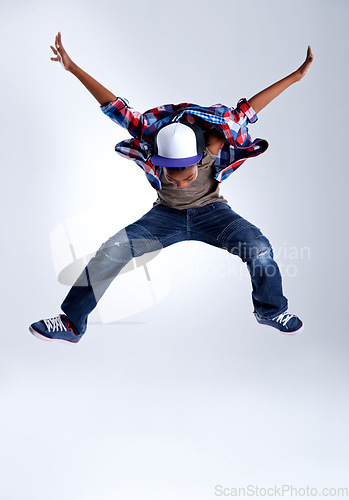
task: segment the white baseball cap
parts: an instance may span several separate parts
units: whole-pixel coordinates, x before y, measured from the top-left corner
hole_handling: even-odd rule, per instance
[[[154,148],[155,154],[151,157],[151,161],[155,166],[170,167],[185,167],[194,165],[200,161],[203,155],[205,148],[205,142],[203,132],[200,127],[194,124],[177,122],[164,125],[157,133],[155,139]]]

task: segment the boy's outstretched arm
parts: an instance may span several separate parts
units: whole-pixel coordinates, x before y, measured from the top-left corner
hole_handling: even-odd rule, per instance
[[[257,114],[273,100],[287,88],[292,84],[299,81],[304,77],[313,61],[313,55],[311,51],[311,47],[309,45],[308,48],[306,58],[304,63],[295,71],[281,80],[277,82],[269,87],[263,90],[248,100],[249,103],[254,110]]]
[[[55,42],[55,49],[52,45],[51,48],[56,56],[54,59],[52,56],[51,60],[60,62],[65,70],[69,71],[76,76],[96,99],[102,105],[116,100],[118,98],[98,82],[75,64],[70,58],[67,53],[63,47],[61,39],[61,34],[60,32],[56,35]]]

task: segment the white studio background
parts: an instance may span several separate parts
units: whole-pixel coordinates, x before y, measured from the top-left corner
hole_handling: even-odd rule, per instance
[[[2,280],[0,500],[97,500],[132,499],[201,500],[219,497],[219,488],[284,485],[337,488],[348,487],[348,338],[346,292],[348,277],[345,254],[348,243],[346,194],[348,182],[346,154],[348,54],[347,24],[349,5],[346,1],[299,0],[205,1],[147,1],[4,1],[1,6],[1,62]],[[149,210],[157,195],[138,166],[114,153],[114,144],[130,136],[101,112],[98,103],[76,78],[50,59],[57,31],[69,55],[82,68],[140,112],[164,103],[193,102],[204,106],[220,102],[233,107],[242,96],[248,98],[295,70],[304,60],[309,43],[315,58],[307,76],[282,94],[259,114],[258,122],[250,126],[250,135],[267,139],[270,147],[263,155],[249,160],[222,185],[221,191],[235,211],[261,228],[274,246],[291,310],[305,321],[305,334],[288,338],[254,322],[249,278],[238,258],[199,242],[183,242],[161,251],[164,287],[157,302],[103,322],[100,312],[94,310],[88,330],[78,346],[41,342],[28,332],[29,323],[57,315],[69,288],[58,282],[53,254],[60,249],[55,230],[75,218],[88,228],[74,238],[82,253],[96,249],[105,239]],[[139,279],[122,286],[144,286]],[[118,312],[118,300],[111,303]]]

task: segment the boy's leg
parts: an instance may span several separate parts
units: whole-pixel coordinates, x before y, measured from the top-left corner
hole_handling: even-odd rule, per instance
[[[197,239],[227,250],[231,253],[238,256],[246,263],[250,273],[252,284],[252,299],[254,307],[260,318],[272,318],[286,311],[288,306],[287,298],[283,295],[281,275],[277,264],[273,258],[273,250],[268,240],[258,228],[233,211],[230,206],[222,202],[214,202],[198,210],[191,226],[193,237],[197,233]]]
[[[87,318],[111,283],[125,265],[134,257],[138,257],[146,253],[158,250],[177,242],[182,241],[187,238],[185,219],[184,215],[181,211],[167,208],[160,205],[156,205],[137,221],[123,228],[101,245],[96,254],[89,262],[72,287],[61,305],[62,311],[67,315],[75,330],[79,333],[85,333],[87,326]]]

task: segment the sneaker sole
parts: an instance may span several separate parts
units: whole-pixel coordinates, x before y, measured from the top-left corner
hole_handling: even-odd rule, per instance
[[[30,326],[29,327],[29,331],[37,338],[44,341],[53,342],[51,341],[60,342],[65,344],[69,343],[70,344],[76,344],[79,342],[73,342],[68,340],[60,339],[53,339],[41,334],[35,330]]]
[[[294,331],[290,332],[286,332],[276,329],[281,333],[287,335],[291,335],[298,334],[304,331],[304,326],[303,324],[300,328]],[[266,325],[264,326],[268,326],[270,325]]]
[[[298,334],[304,331],[304,324],[298,329],[294,331],[289,332],[280,330],[277,328],[271,325],[266,324],[264,323],[260,323],[257,318],[257,320],[258,324],[271,328],[272,328],[283,334],[287,335],[291,335]]]

